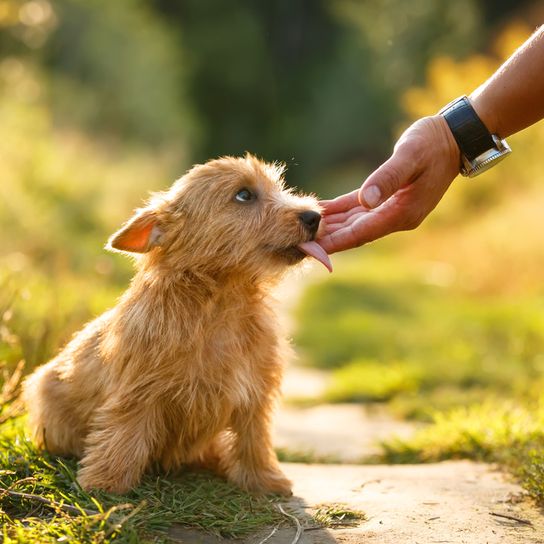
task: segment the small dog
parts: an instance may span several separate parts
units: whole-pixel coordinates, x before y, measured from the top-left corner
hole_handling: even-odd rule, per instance
[[[271,443],[270,420],[279,390],[286,346],[278,331],[277,320],[270,305],[270,291],[288,267],[311,255],[330,268],[328,256],[314,240],[321,219],[315,198],[295,195],[282,185],[283,168],[248,156],[241,158],[226,157],[195,166],[166,192],[156,194],[108,241],[108,249],[138,255],[138,271],[117,305],[80,330],[56,358],[36,370],[25,382],[24,395],[35,442],[53,454],[81,456],[78,480],[83,488],[123,493],[138,484],[145,470],[158,463],[166,472],[184,465],[200,465],[216,471],[245,490],[291,494],[291,484],[281,472]]]

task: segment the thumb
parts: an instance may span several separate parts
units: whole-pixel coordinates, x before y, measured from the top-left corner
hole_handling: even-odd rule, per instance
[[[368,208],[375,208],[385,201],[394,194],[401,188],[410,183],[414,178],[417,172],[416,166],[418,161],[413,155],[408,153],[400,147],[396,150],[392,156],[366,179],[361,188],[358,195],[361,205]]]

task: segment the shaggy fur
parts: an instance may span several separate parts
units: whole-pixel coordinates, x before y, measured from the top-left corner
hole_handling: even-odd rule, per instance
[[[109,241],[108,248],[138,255],[138,271],[118,304],[81,330],[56,358],[36,370],[25,382],[24,393],[35,442],[52,453],[82,457],[77,479],[85,489],[98,488],[121,494],[138,484],[145,470],[157,463],[166,471],[176,470],[183,464],[205,465],[246,490],[291,494],[291,484],[281,472],[272,446],[270,428],[273,405],[278,394],[286,346],[278,332],[277,321],[270,304],[270,290],[287,268],[305,257],[295,246],[316,236],[317,224],[310,227],[301,220],[301,212],[319,209],[314,198],[296,196],[283,188],[282,168],[262,162],[249,155],[244,158],[221,158],[193,168],[166,192],[154,195]],[[244,188],[253,196],[245,203],[235,196]]]

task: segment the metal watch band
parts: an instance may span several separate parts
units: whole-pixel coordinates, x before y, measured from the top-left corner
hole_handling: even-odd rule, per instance
[[[466,96],[462,96],[444,107],[440,112],[446,121],[462,153],[468,161],[472,161],[487,151],[496,147],[495,143],[491,134],[479,117]]]

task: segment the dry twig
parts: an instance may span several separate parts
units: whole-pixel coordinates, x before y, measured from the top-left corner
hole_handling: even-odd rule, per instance
[[[296,533],[294,538],[291,543],[292,544],[297,544],[303,531],[301,524],[297,517],[293,515],[286,512],[280,504],[278,504],[277,507],[280,512],[283,515],[288,518],[293,520],[296,526]]]
[[[519,523],[524,525],[533,526],[533,523],[529,520],[521,518],[516,517],[511,515],[499,513],[497,512],[490,512],[490,515],[493,516],[508,519]]]
[[[276,532],[278,528],[276,526],[265,538],[261,540],[258,544],[263,544],[269,540]]]
[[[39,502],[55,510],[61,510],[68,513],[80,515],[83,513],[89,516],[98,515],[100,512],[81,508],[67,504],[57,502],[53,500],[35,494],[13,491],[9,489],[0,488],[0,498],[5,495],[9,495],[10,497],[29,500]]]

